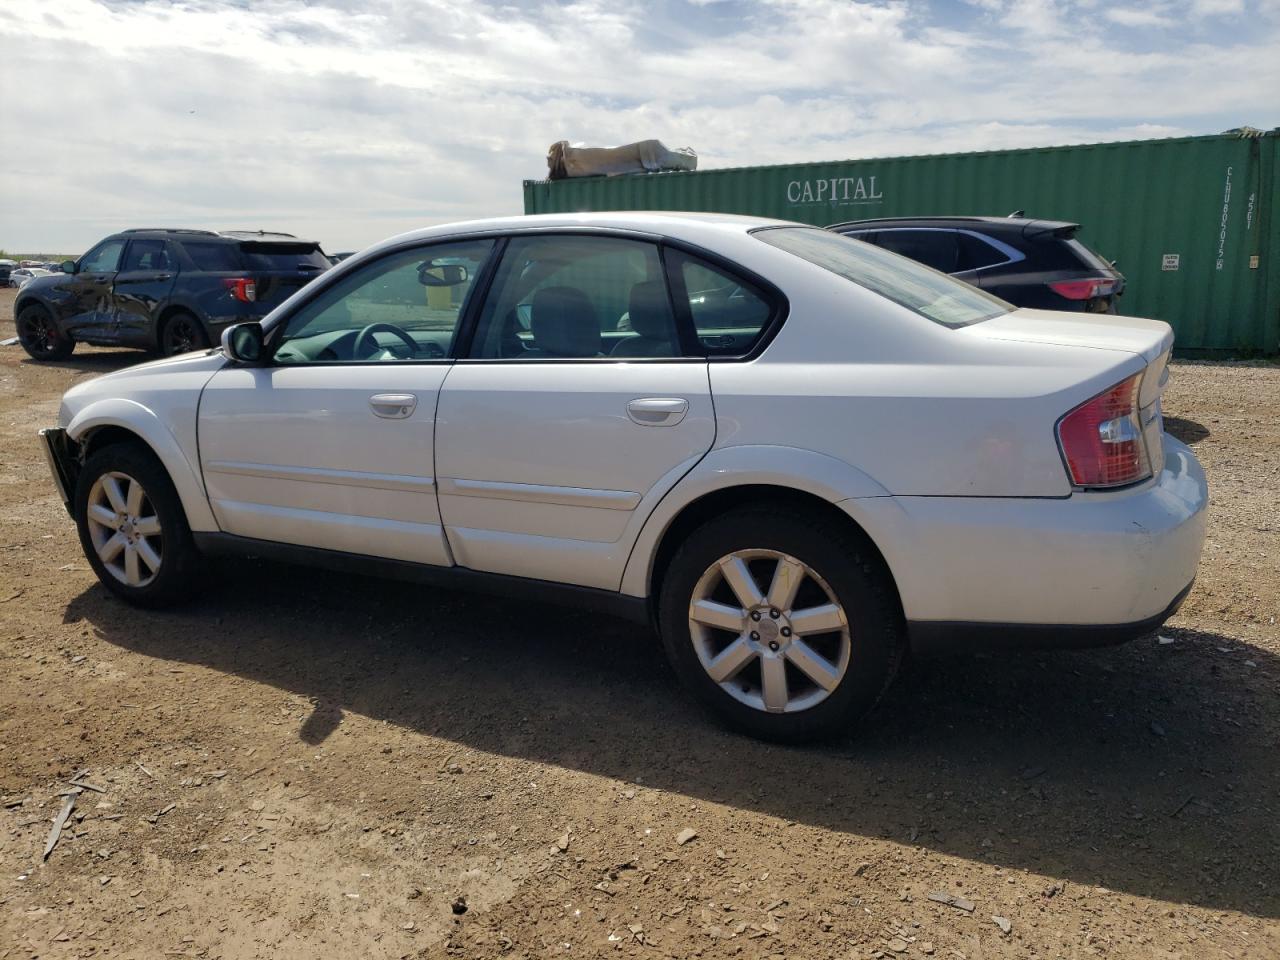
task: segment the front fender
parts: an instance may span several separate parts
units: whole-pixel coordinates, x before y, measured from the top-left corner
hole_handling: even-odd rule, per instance
[[[102,399],[92,402],[74,416],[66,428],[68,437],[80,443],[97,429],[108,426],[121,428],[139,437],[159,459],[165,468],[183,505],[190,528],[194,531],[216,531],[218,527],[209,505],[197,464],[192,463],[169,428],[151,409],[136,401],[117,397]]]
[[[620,587],[622,594],[643,597],[648,595],[657,548],[670,525],[685,507],[714,492],[738,486],[763,485],[792,489],[819,497],[834,505],[852,499],[889,496],[889,492],[873,478],[848,463],[814,451],[779,445],[744,445],[713,449],[680,481],[654,509],[642,528],[628,560]]]

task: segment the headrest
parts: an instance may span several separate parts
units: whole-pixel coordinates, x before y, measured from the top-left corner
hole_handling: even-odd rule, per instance
[[[580,289],[564,286],[542,288],[535,294],[531,306],[530,326],[536,348],[550,356],[577,357],[588,357],[600,355],[601,337],[599,323],[590,300]]]

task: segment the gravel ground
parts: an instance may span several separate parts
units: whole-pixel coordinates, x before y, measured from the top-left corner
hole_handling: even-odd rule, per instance
[[[258,563],[214,567],[203,600],[175,612],[142,613],[123,606],[95,584],[32,436],[55,419],[59,394],[74,382],[140,360],[139,354],[81,348],[67,363],[35,365],[14,345],[0,351],[0,957],[656,957],[1259,958],[1280,956],[1280,630],[1280,367],[1177,363],[1166,401],[1171,430],[1193,444],[1210,473],[1213,503],[1202,573],[1184,609],[1157,638],[1110,650],[918,662],[902,677],[856,739],[811,750],[768,746],[717,730],[679,693],[652,637],[640,628],[575,612]],[[84,789],[47,863],[40,854],[76,772],[103,791]],[[0,293],[0,338],[11,335],[11,292]]]

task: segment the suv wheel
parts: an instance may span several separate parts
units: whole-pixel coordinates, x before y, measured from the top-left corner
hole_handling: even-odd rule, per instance
[[[165,469],[148,449],[132,442],[108,446],[88,459],[78,480],[74,511],[84,552],[100,581],[116,595],[132,603],[149,607],[163,606],[184,598],[192,588],[198,557],[182,506]]]
[[[74,341],[59,331],[53,317],[46,308],[38,304],[30,304],[22,309],[18,315],[16,324],[19,341],[26,352],[34,359],[42,361],[59,360],[69,357],[74,350]]]
[[[897,671],[905,645],[900,611],[887,576],[854,535],[832,530],[829,521],[802,512],[747,508],[724,515],[697,529],[675,555],[662,584],[659,613],[664,646],[680,679],[709,708],[732,727],[754,736],[781,741],[797,741],[847,732],[878,701]]]
[[[161,353],[165,356],[171,356],[207,348],[209,344],[209,339],[201,323],[193,315],[186,313],[175,313],[166,320],[161,333]]]

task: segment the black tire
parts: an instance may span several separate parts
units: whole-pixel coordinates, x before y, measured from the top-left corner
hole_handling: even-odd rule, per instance
[[[208,348],[209,338],[203,326],[194,315],[184,312],[177,312],[167,317],[160,332],[160,352],[162,356],[171,356]]]
[[[782,742],[813,740],[852,732],[858,720],[873,708],[893,680],[905,652],[905,631],[896,592],[883,566],[853,530],[834,528],[829,517],[792,508],[746,507],[725,514],[696,529],[674,555],[663,579],[659,599],[660,630],[667,655],[680,680],[712,713],[731,728],[758,738]],[[848,665],[838,683],[818,704],[794,712],[771,713],[738,700],[707,674],[696,652],[688,614],[696,586],[706,572],[722,558],[743,550],[772,550],[798,559],[821,577],[844,611],[849,630]],[[794,665],[786,668],[793,677]]]
[[[180,500],[164,467],[150,450],[141,443],[125,442],[110,445],[89,456],[78,479],[74,503],[74,513],[84,554],[102,584],[119,597],[135,605],[154,608],[172,605],[190,596],[197,582],[201,558],[193,540]],[[111,473],[122,474],[138,482],[146,493],[137,515],[153,516],[159,520],[159,534],[143,538],[159,557],[159,569],[150,573],[150,580],[139,585],[130,585],[110,569],[100,555],[94,538],[107,532],[99,525],[92,529],[88,517],[90,498],[99,479]]]
[[[20,343],[29,356],[38,361],[53,361],[65,359],[71,355],[74,349],[75,342],[58,328],[52,314],[41,304],[29,304],[20,311],[17,318],[16,327]]]

